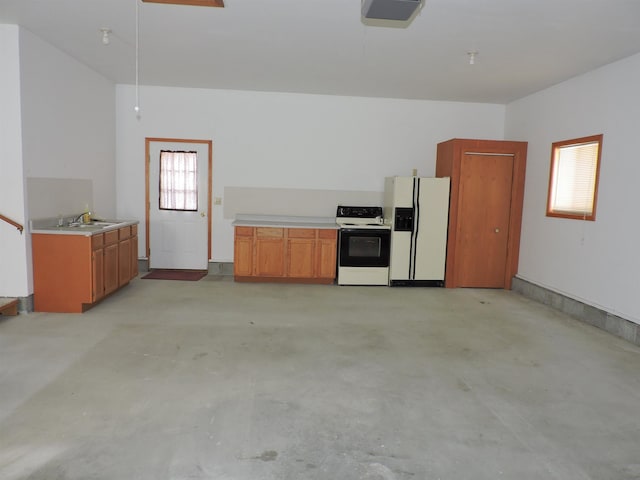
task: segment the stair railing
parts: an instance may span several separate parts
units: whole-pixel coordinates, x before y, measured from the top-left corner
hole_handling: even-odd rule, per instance
[[[0,215],[0,220],[1,220],[15,227],[22,235],[24,228],[21,224],[20,224],[1,214]]]

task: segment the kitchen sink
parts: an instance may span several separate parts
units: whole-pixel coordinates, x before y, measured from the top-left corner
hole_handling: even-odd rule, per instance
[[[96,221],[92,220],[88,225],[105,226],[110,226],[118,224],[120,222],[114,222],[100,221]]]
[[[81,223],[75,222],[64,225],[59,226],[56,228],[85,229],[94,230],[101,229],[115,225],[122,222],[91,221],[88,223]]]
[[[96,230],[104,228],[105,227],[101,225],[97,225],[89,223],[85,224],[73,223],[72,224],[64,225],[56,227],[56,228],[65,229],[85,229],[92,230],[90,229]]]

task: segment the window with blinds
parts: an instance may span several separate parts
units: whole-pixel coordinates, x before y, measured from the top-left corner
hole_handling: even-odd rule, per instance
[[[194,151],[166,151],[164,150],[160,152],[159,185],[159,208],[163,210],[198,211],[197,168],[197,153]]]
[[[599,172],[602,141],[603,135],[592,136],[552,143],[551,164],[547,209],[547,216],[595,221]]]

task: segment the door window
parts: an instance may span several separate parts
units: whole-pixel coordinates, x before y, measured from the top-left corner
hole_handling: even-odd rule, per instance
[[[193,151],[171,151],[163,150],[160,152],[159,185],[159,210],[166,210],[189,211],[198,211],[197,165],[197,152]]]

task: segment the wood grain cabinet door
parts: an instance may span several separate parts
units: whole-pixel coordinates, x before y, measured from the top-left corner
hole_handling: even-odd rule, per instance
[[[284,233],[284,228],[257,227],[255,240],[256,256],[255,275],[266,277],[283,277],[285,272],[284,252],[285,254]]]
[[[307,228],[291,228],[287,230],[286,267],[286,276],[293,278],[314,278],[316,236],[316,230]]]
[[[96,302],[104,296],[104,255],[103,246],[104,240],[102,234],[98,234],[91,237],[92,257],[92,302]]]
[[[239,226],[235,228],[234,255],[234,277],[241,277],[252,276],[254,272],[254,234],[255,232],[253,227]]]
[[[337,234],[336,230],[326,229],[322,229],[318,231],[318,237],[316,249],[316,277],[321,278],[334,279],[336,276],[337,262],[336,264],[337,254]]]
[[[105,295],[115,291],[118,287],[118,243],[105,246],[104,251],[104,287]]]
[[[287,254],[286,258],[287,264],[287,276],[298,278],[313,278],[314,274],[314,263],[316,242],[315,239],[293,238],[287,239]]]
[[[118,245],[118,286],[124,285],[130,281],[131,275],[131,248],[130,239],[125,239],[127,240],[120,241]]]
[[[104,296],[104,258],[103,249],[92,251],[92,302],[96,302]]]
[[[138,239],[137,235],[132,237],[130,240],[130,278],[132,279],[137,277],[139,272],[138,269]]]

